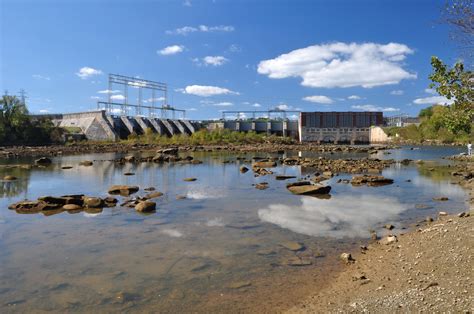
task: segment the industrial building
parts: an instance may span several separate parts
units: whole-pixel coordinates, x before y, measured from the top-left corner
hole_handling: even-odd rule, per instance
[[[299,138],[300,142],[314,142],[319,144],[324,143],[349,143],[351,144],[385,142],[388,138],[380,127],[383,125],[383,112],[301,112],[299,123]]]

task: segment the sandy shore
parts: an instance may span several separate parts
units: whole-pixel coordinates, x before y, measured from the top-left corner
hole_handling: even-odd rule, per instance
[[[348,262],[345,270],[323,290],[315,292],[297,306],[290,309],[288,313],[357,312],[390,313],[395,312],[439,312],[472,313],[474,308],[474,178],[468,178],[472,176],[474,162],[457,166],[469,175],[467,179],[460,180],[458,183],[469,191],[470,210],[456,215],[446,215],[442,213],[431,222],[425,222],[406,234],[399,234],[394,242],[387,244],[387,237],[352,254],[354,261]],[[460,176],[455,171],[452,176]],[[387,235],[391,233],[387,229]]]

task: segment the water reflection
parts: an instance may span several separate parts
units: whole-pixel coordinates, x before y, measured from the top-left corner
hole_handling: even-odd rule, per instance
[[[280,204],[272,204],[264,208],[258,210],[258,215],[262,221],[269,222],[298,233],[313,236],[327,236],[339,238],[346,237],[367,237],[369,229],[378,223],[393,219],[399,214],[408,208],[393,197],[384,197],[373,195],[345,196],[342,195],[329,201],[306,197],[301,198],[301,205],[295,206],[291,206]]]

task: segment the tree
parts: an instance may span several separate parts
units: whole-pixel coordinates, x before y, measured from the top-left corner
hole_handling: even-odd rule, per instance
[[[468,60],[468,64],[472,64],[473,51],[474,45],[474,14],[473,10],[474,4],[474,0],[447,0],[442,12],[442,18],[444,22],[451,26],[451,38],[458,43],[459,47],[463,50],[463,54]]]
[[[454,134],[457,134],[461,132],[470,133],[473,117],[474,119],[474,77],[472,71],[465,71],[464,66],[462,62],[457,62],[452,69],[446,65],[438,58],[433,56],[431,60],[431,64],[433,68],[433,72],[429,77],[432,81],[429,88],[435,88],[439,95],[444,96],[449,100],[453,100],[453,104],[448,106],[448,110],[445,114],[443,122],[445,128]]]

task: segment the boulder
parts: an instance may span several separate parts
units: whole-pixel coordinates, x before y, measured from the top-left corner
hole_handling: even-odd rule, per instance
[[[93,162],[91,161],[85,160],[87,161],[81,161],[79,164],[79,165],[84,166],[92,166],[93,164]]]
[[[125,156],[124,159],[126,162],[134,162],[136,160],[135,156],[131,155],[127,156]]]
[[[291,251],[300,251],[304,249],[304,247],[301,243],[293,241],[286,241],[279,244],[281,245],[281,246]]]
[[[156,210],[156,203],[151,201],[141,201],[135,206],[135,210],[138,212],[152,212]]]
[[[90,208],[99,208],[103,206],[103,200],[97,197],[84,197],[84,205]]]
[[[63,206],[63,209],[66,210],[78,210],[82,209],[82,207],[78,205],[74,204],[67,204]]]
[[[125,172],[124,175],[127,176],[131,176],[136,174],[132,172],[131,172]]]
[[[395,228],[394,225],[390,224],[386,224],[385,226],[384,224],[384,228],[390,230],[394,229]]]
[[[61,169],[66,170],[74,168],[71,166],[62,166]]]
[[[277,180],[283,180],[292,179],[296,178],[296,176],[282,175],[276,175],[275,178]]]
[[[8,181],[12,181],[17,180],[17,177],[11,175],[7,175],[3,177],[3,180]]]
[[[40,165],[44,165],[42,166],[49,165],[52,163],[52,160],[46,157],[41,157],[41,158],[34,160],[35,164]]]
[[[245,166],[241,166],[239,170],[240,170],[241,173],[246,173],[248,171],[250,171],[248,170],[250,169]]]
[[[158,153],[161,153],[167,155],[178,155],[178,153],[179,149],[176,147],[172,147],[174,148],[169,148],[158,151]]]
[[[163,193],[156,191],[157,192],[152,192],[145,195],[143,198],[148,200],[149,199],[157,198],[162,196],[163,194]]]
[[[261,168],[267,168],[276,167],[276,162],[272,161],[258,161],[253,163],[252,167]]]
[[[311,182],[307,181],[303,181],[294,183],[287,185],[287,189],[292,193],[298,195],[302,195],[323,194],[329,194],[331,190],[331,186],[327,186],[318,184],[312,184]]]
[[[432,199],[435,201],[447,201],[450,199],[447,197],[436,197]]]
[[[255,188],[260,190],[264,190],[268,188],[269,187],[268,182],[263,182],[255,184]]]
[[[116,185],[109,187],[108,193],[114,195],[118,195],[118,194],[126,196],[134,193],[138,192],[139,188],[138,186],[117,185]]]
[[[162,154],[158,154],[152,158],[152,161],[156,163],[163,163],[165,160],[165,156]]]
[[[343,253],[340,255],[340,259],[346,263],[353,263],[355,261],[351,255],[350,253]]]
[[[369,186],[381,186],[391,184],[395,181],[392,179],[386,178],[382,176],[374,175],[364,175],[362,176],[354,176],[351,181],[351,184],[356,186],[361,185],[367,184]]]
[[[398,240],[396,236],[394,235],[389,235],[385,237],[380,240],[380,243],[386,245],[392,244],[397,242]]]
[[[196,179],[198,178],[191,177],[189,178],[182,179],[184,180],[182,181],[191,182],[198,180]]]

